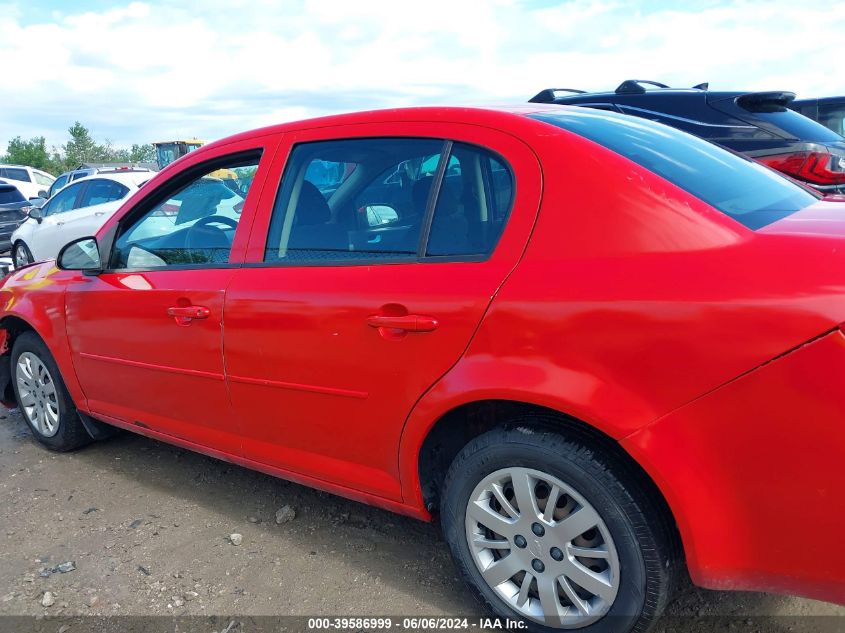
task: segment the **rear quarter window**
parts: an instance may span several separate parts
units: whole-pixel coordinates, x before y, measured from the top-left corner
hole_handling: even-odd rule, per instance
[[[816,202],[820,198],[766,167],[691,135],[658,123],[628,116],[609,113],[585,113],[534,114],[530,117],[569,131],[593,141],[625,157],[668,180],[754,231]]]

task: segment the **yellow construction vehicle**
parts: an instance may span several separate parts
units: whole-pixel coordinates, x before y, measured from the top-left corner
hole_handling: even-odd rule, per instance
[[[205,142],[196,138],[189,140],[182,140],[159,142],[153,142],[156,152],[156,158],[159,169],[162,169],[177,159],[202,146]]]
[[[160,170],[181,157],[205,144],[205,141],[196,138],[188,140],[184,140],[157,142],[152,143],[155,148],[158,166]],[[233,170],[222,168],[209,173],[207,177],[219,179],[234,191],[239,191],[240,187],[238,176]]]

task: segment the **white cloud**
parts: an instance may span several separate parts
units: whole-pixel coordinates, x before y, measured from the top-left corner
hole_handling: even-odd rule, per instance
[[[845,93],[845,79],[833,68],[845,23],[845,3],[834,1],[798,4],[785,0],[740,0],[730,3],[707,2],[701,9],[666,8],[606,0],[576,0],[538,7],[527,0],[428,0],[423,4],[380,0],[304,0],[280,3],[268,0],[221,0],[118,3],[102,12],[65,10],[33,19],[20,0],[0,8],[0,55],[4,68],[0,122],[0,150],[11,136],[45,134],[50,145],[65,142],[65,130],[76,118],[119,145],[185,135],[212,138],[276,121],[348,110],[422,103],[524,101],[543,87],[611,88],[628,77],[649,78],[682,87],[709,80],[713,89],[791,89],[806,97]]]

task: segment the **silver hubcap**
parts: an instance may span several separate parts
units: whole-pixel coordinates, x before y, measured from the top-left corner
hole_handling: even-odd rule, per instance
[[[23,266],[29,263],[29,259],[26,255],[23,247],[19,246],[15,249],[14,257],[16,266]]]
[[[496,471],[480,482],[471,495],[466,512],[466,533],[471,554],[483,579],[514,611],[531,620],[556,628],[580,628],[595,622],[607,613],[615,600],[619,588],[620,568],[617,553],[608,529],[595,509],[573,489],[555,477],[533,469],[514,467]]]
[[[59,427],[59,408],[55,384],[47,368],[38,356],[30,352],[23,352],[18,359],[16,367],[16,378],[21,408],[28,421],[39,434],[46,437],[54,436],[57,432]]]

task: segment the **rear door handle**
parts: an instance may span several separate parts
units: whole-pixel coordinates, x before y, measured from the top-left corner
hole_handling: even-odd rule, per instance
[[[372,315],[367,318],[368,325],[375,328],[387,328],[401,330],[409,332],[427,332],[434,331],[439,325],[437,320],[428,316],[411,314],[411,315],[394,316],[382,315]]]
[[[207,307],[191,305],[192,306],[169,307],[167,310],[167,315],[176,318],[177,322],[188,322],[194,319],[207,319],[210,315],[210,311]]]

